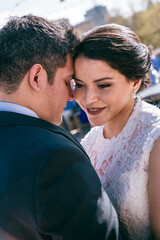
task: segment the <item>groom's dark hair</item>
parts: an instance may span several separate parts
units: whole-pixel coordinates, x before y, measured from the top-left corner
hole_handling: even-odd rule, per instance
[[[37,63],[41,64],[46,71],[48,76],[48,82],[52,84],[55,73],[58,67],[63,67],[66,62],[66,57],[69,52],[72,56],[73,55],[75,47],[79,41],[78,35],[76,33],[73,27],[69,24],[68,20],[64,19],[50,21],[44,18],[32,15],[25,15],[27,16],[18,17],[16,16],[11,18],[8,22],[0,31],[0,85],[9,93],[14,92],[19,86],[22,80],[27,72],[33,65]]]

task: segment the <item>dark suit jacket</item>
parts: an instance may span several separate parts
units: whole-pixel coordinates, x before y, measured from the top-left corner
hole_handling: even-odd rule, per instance
[[[6,112],[0,112],[0,240],[10,239],[27,240],[38,240],[43,239],[48,240],[52,239],[59,240],[88,240],[117,239],[118,226],[117,217],[113,208],[106,195],[102,189],[98,178],[92,166],[88,157],[82,147],[75,138],[63,129],[43,120],[21,114]]]

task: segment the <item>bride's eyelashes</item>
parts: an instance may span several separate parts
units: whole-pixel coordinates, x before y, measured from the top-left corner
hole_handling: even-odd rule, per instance
[[[110,87],[112,85],[110,84],[99,84],[98,87],[99,88],[103,89],[106,88]]]

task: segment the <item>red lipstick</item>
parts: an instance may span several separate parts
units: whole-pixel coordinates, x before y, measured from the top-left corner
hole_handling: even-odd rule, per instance
[[[105,108],[106,107],[102,108],[87,108],[87,113],[91,115],[96,115],[102,112]]]

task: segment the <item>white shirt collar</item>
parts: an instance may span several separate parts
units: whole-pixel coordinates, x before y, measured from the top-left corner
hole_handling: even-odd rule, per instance
[[[14,103],[4,102],[0,102],[0,111],[5,111],[18,113],[30,116],[39,118],[37,114],[33,111],[30,109],[20,105]]]

